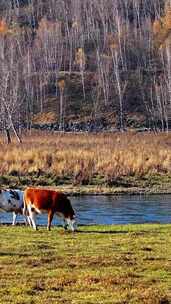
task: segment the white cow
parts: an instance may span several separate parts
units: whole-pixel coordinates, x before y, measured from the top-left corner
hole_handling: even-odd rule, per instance
[[[17,214],[22,214],[23,216],[23,209],[24,205],[23,198],[23,194],[24,192],[18,189],[6,189],[4,190],[0,190],[0,211],[13,212],[13,220],[12,225],[15,225],[17,216]],[[30,220],[28,216],[24,216],[25,220],[25,222],[30,224]]]

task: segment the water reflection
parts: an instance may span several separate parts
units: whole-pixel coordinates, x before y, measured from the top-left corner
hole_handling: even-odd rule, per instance
[[[106,225],[115,224],[142,223],[171,223],[171,195],[155,195],[143,196],[137,195],[133,196],[125,195],[119,196],[89,196],[71,197],[72,204],[77,214],[78,220],[78,224],[88,225],[93,224],[108,224]],[[0,213],[0,223],[8,223],[12,221],[12,214]],[[47,215],[43,215],[38,217],[38,225],[47,225]],[[58,225],[60,224],[60,220],[55,217],[52,224]],[[20,216],[19,221],[24,220]]]

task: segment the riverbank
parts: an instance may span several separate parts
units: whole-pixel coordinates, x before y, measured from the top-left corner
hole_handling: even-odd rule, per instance
[[[84,226],[78,227],[78,232],[72,233],[64,232],[62,228],[54,227],[51,232],[46,231],[46,227],[42,227],[36,232],[27,227],[19,226],[15,227],[7,226],[0,226],[1,241],[0,256],[0,303],[23,304],[33,303],[48,304],[54,303],[63,304],[85,304],[89,303],[94,304],[98,303],[105,304],[122,304],[126,303],[133,304],[167,304],[171,303],[171,294],[170,290],[171,282],[171,270],[170,266],[171,246],[171,240],[170,235],[171,225],[147,224],[142,225],[90,226]]]
[[[0,153],[0,183],[1,187],[24,188],[30,186],[34,186],[49,187],[57,189],[59,188],[70,194],[115,194],[128,193],[132,194],[145,193],[171,193],[171,134],[161,133],[157,135],[153,133],[149,133],[137,134],[133,132],[117,133],[103,133],[93,134],[86,133],[80,134],[76,134],[44,132],[34,132],[24,136],[22,144],[12,143],[8,145],[3,144],[3,138],[0,137],[1,150]]]
[[[56,182],[56,179],[50,176],[42,175],[41,177],[33,176],[23,176],[19,178],[16,176],[7,175],[3,176],[0,176],[0,180],[1,188],[18,188],[23,190],[27,187],[31,186],[36,187],[47,188],[62,191],[69,195],[112,195],[127,194],[131,195],[138,194],[171,194],[171,176],[167,174],[165,175],[161,175],[145,176],[141,178],[135,177],[124,177],[115,181],[115,185],[111,186],[96,182],[96,184],[80,185],[75,185],[67,181],[66,185],[64,180],[58,178],[58,182]]]
[[[117,187],[95,186],[88,186],[74,187],[71,185],[61,185],[63,186],[55,187],[50,187],[50,188],[63,191],[69,195],[74,195],[72,196],[81,195],[98,195],[124,195],[128,194],[129,195],[144,195],[163,194],[171,194],[171,187],[170,184],[168,188],[164,185],[165,186],[155,187],[155,186],[151,188],[151,187],[142,188],[138,187],[121,187],[123,186]]]

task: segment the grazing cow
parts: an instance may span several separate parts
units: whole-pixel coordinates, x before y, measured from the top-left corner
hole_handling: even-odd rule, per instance
[[[13,220],[12,225],[15,225],[17,216],[17,214],[22,214],[23,216],[23,210],[24,206],[23,199],[23,191],[16,189],[3,189],[5,190],[0,190],[0,210],[8,212],[13,212]],[[25,218],[27,224],[27,222],[30,224],[29,218],[26,216]]]
[[[48,213],[48,222],[47,229],[50,230],[51,224],[54,214],[56,214],[61,217],[63,218],[64,224],[64,228],[66,229],[69,227],[74,232],[75,214],[70,201],[64,193],[56,191],[46,189],[32,188],[27,188],[24,192],[24,213],[28,210],[29,215],[32,222],[32,225],[35,230],[37,229],[36,222],[36,214],[47,213]]]

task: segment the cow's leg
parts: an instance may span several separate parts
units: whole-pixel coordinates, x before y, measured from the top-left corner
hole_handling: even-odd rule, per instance
[[[25,205],[24,206],[24,207],[22,211],[22,212],[26,226],[28,223],[31,228],[32,224],[29,214],[29,211],[27,209]]]
[[[66,231],[68,227],[68,224],[64,216],[63,221],[63,226]]]
[[[13,220],[12,225],[14,226],[16,222],[17,215],[14,211],[13,214]]]
[[[24,220],[25,225],[28,225],[28,222],[27,217],[28,216],[24,215],[23,214]]]
[[[35,212],[31,212],[30,217],[31,222],[34,229],[37,230],[36,221],[36,213]]]
[[[34,229],[37,230],[36,221],[36,214],[30,205],[28,207],[29,217],[31,222]]]
[[[32,226],[32,222],[31,221],[30,216],[26,215],[24,215],[24,219],[25,225],[29,225],[31,227]]]
[[[30,227],[32,227],[32,223],[30,217],[31,216],[26,216],[26,220]]]
[[[50,231],[52,219],[53,219],[54,213],[52,210],[49,210],[48,213],[48,221],[47,230],[49,230]]]

